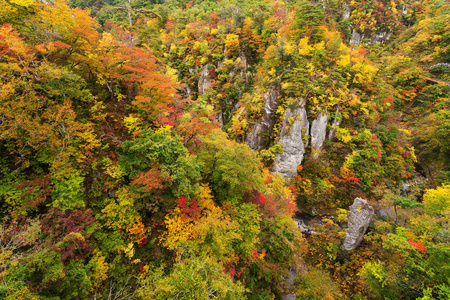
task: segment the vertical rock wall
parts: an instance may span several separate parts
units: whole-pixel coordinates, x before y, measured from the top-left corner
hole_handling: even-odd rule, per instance
[[[307,119],[307,113],[304,107],[305,102],[301,101],[298,108],[294,110],[288,109],[285,114],[279,141],[285,152],[275,155],[275,163],[272,172],[281,174],[286,179],[294,177],[297,173],[297,168],[302,162],[308,141],[303,139],[305,136],[309,135],[309,123]]]
[[[208,70],[209,64],[206,64],[201,73],[198,82],[198,91],[199,95],[201,95],[205,93],[210,86],[211,84],[208,78],[209,72],[209,68]]]
[[[268,91],[264,96],[265,103],[263,116],[262,120],[260,120],[253,126],[251,131],[248,135],[246,139],[247,144],[254,150],[259,150],[263,149],[266,145],[266,135],[271,129],[273,125],[272,117],[276,107],[277,103],[278,91]]]
[[[310,132],[311,137],[312,155],[314,159],[318,158],[319,155],[326,137],[326,131],[328,119],[328,116],[326,111],[322,112],[320,112],[317,118],[312,122],[311,129],[311,134]]]

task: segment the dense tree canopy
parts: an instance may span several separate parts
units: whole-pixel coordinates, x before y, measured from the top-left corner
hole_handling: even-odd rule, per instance
[[[304,299],[447,299],[450,295],[450,142],[450,4],[443,0],[291,1],[261,0],[243,1],[115,0],[0,0],[0,299],[276,299],[288,293]],[[365,197],[378,212],[359,248],[348,252],[339,249],[345,236],[346,210],[355,196]],[[302,158],[293,178],[272,173],[273,167],[288,150],[287,140],[300,122],[303,126],[300,134]],[[303,235],[291,217],[303,215],[316,226]],[[320,119],[326,118],[320,147],[317,135]],[[256,136],[258,147],[247,141]]]

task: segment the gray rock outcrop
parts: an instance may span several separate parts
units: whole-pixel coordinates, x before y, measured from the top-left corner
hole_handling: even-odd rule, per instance
[[[379,33],[375,33],[372,39],[372,43],[374,44],[379,43],[386,43],[389,39],[391,35],[390,33],[386,32],[381,32]]]
[[[354,250],[361,242],[374,214],[374,209],[369,205],[367,201],[361,198],[355,198],[353,204],[351,205],[347,215],[348,217],[348,226],[345,239],[341,249],[346,250]]]
[[[356,29],[353,29],[352,32],[352,36],[349,43],[352,45],[357,45],[359,44],[363,37],[363,35],[359,34]]]
[[[209,87],[210,87],[211,83],[208,78],[209,72],[209,68],[208,70],[209,64],[206,64],[201,73],[198,82],[198,91],[199,95],[201,95],[205,93]]]
[[[278,91],[271,91],[264,94],[265,105],[264,108],[263,118],[256,123],[252,128],[246,139],[246,143],[254,150],[260,150],[266,146],[266,138],[265,134],[270,130],[273,125],[273,121],[272,117],[277,103]]]
[[[346,20],[350,19],[351,12],[351,8],[350,7],[347,3],[343,3],[342,6],[342,12],[343,10],[342,17],[345,21]]]
[[[328,119],[328,115],[327,115],[326,111],[324,112],[320,112],[317,118],[312,122],[310,136],[311,134],[311,137],[312,155],[315,160],[319,155],[326,137],[326,131]]]
[[[289,179],[293,177],[297,174],[297,168],[302,162],[308,141],[304,142],[303,137],[309,134],[309,123],[307,119],[307,113],[304,107],[304,101],[301,101],[298,108],[294,110],[289,109],[285,112],[285,116],[283,122],[279,142],[282,146],[285,152],[275,155],[275,163],[272,172],[281,174],[285,179]]]

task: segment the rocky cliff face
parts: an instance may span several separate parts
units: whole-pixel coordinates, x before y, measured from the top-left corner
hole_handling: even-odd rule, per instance
[[[324,112],[320,112],[317,118],[312,122],[311,129],[310,133],[311,137],[312,155],[314,159],[318,158],[319,155],[326,137],[326,132],[328,121],[328,116],[326,111]]]
[[[284,116],[279,141],[285,151],[280,154],[276,154],[274,163],[273,172],[281,174],[285,179],[289,179],[293,177],[297,174],[297,169],[303,160],[309,141],[311,141],[311,154],[314,159],[318,158],[322,149],[327,136],[327,128],[330,118],[330,114],[326,110],[318,114],[317,118],[310,123],[307,118],[307,112],[304,106],[306,101],[300,101],[296,110],[287,109]],[[268,146],[268,135],[274,124],[273,117],[277,103],[278,91],[271,91],[264,94],[265,104],[263,118],[254,125],[246,138],[246,143],[254,150],[260,150]],[[340,124],[339,111],[339,106],[332,116],[332,121],[331,128],[328,133],[328,139],[333,140],[337,128]]]
[[[201,73],[198,82],[198,91],[199,95],[201,95],[205,93],[209,87],[210,87],[211,83],[208,78],[209,73],[208,66],[209,68],[209,64],[206,64]]]
[[[278,91],[268,91],[264,96],[265,103],[263,116],[262,120],[259,120],[253,127],[246,139],[247,144],[254,150],[260,150],[267,146],[266,138],[266,134],[270,131],[273,125],[273,121],[272,117],[276,107],[277,103]]]
[[[294,177],[297,173],[297,169],[303,160],[305,149],[308,144],[308,140],[304,141],[304,137],[309,136],[309,123],[307,117],[307,113],[304,107],[305,101],[301,101],[298,108],[294,110],[288,109],[285,114],[280,135],[279,143],[283,146],[284,152],[275,156],[275,163],[272,172],[281,174],[286,179]]]

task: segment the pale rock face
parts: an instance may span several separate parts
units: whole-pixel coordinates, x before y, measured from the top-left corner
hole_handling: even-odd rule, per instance
[[[343,11],[342,17],[344,20],[348,20],[350,17],[351,13],[351,9],[348,5],[347,3],[343,3],[342,7]]]
[[[222,112],[218,112],[220,113],[216,114],[215,118],[218,123],[219,123],[220,127],[224,126],[223,125],[223,116]]]
[[[208,78],[209,73],[208,68],[209,64],[206,64],[201,73],[198,82],[198,89],[199,95],[201,95],[205,93],[210,86],[211,84]]]
[[[265,143],[264,132],[266,128],[262,121],[258,121],[252,128],[251,132],[247,135],[246,139],[246,143],[254,150],[259,150],[263,148],[264,148]]]
[[[320,151],[321,150],[326,137],[326,131],[328,119],[328,116],[326,112],[320,112],[317,118],[312,122],[310,136],[311,134],[311,138],[312,154],[314,159],[318,158]]]
[[[192,91],[190,87],[188,86],[190,85],[186,85],[185,90],[186,96],[190,97],[189,96],[191,95]]]
[[[374,213],[374,209],[369,205],[367,201],[361,198],[355,198],[354,203],[351,205],[347,215],[348,217],[348,226],[345,239],[341,249],[346,250],[354,250],[360,244],[369,225],[372,217]]]
[[[352,36],[350,40],[350,44],[353,45],[358,45],[363,37],[364,36],[360,34],[355,30],[357,29],[353,29],[352,34]]]
[[[253,150],[259,150],[265,147],[266,145],[265,133],[270,130],[273,125],[272,115],[273,115],[277,103],[278,91],[271,91],[264,94],[265,103],[264,110],[263,119],[258,121],[252,128],[251,132],[247,135],[246,142]]]
[[[390,33],[385,32],[381,32],[377,34],[374,34],[372,41],[372,43],[376,44],[377,43],[384,43],[388,41],[391,35]]]
[[[293,110],[289,109],[286,111],[280,136],[279,142],[282,146],[285,152],[275,155],[275,163],[272,172],[281,174],[285,179],[289,179],[293,177],[297,174],[297,169],[303,159],[306,147],[308,142],[304,142],[302,137],[309,134],[309,123],[307,119],[307,112],[303,106],[305,102],[301,102],[298,109]]]

